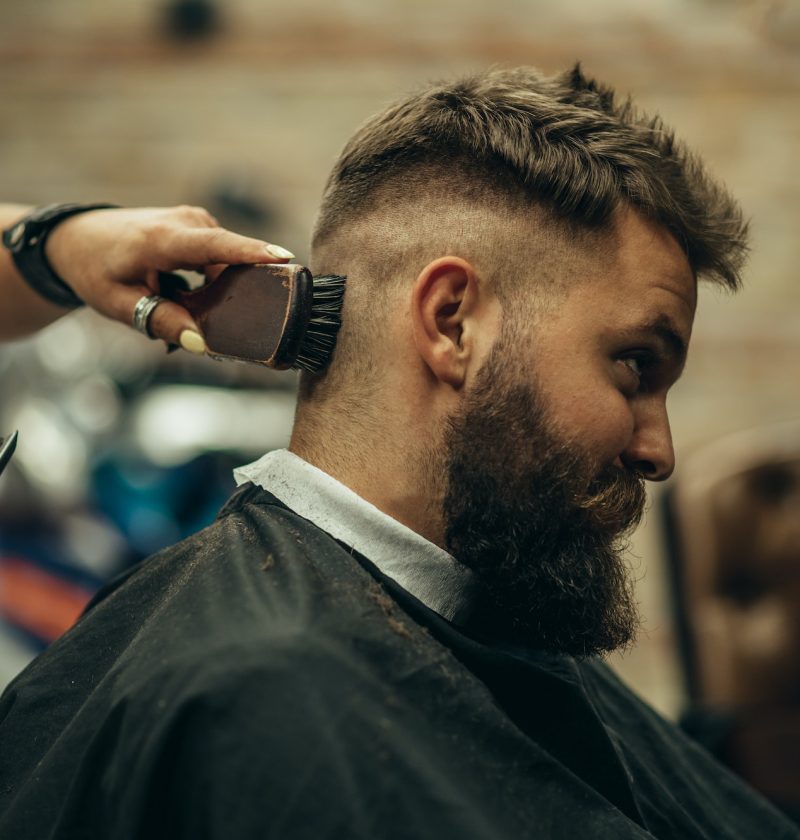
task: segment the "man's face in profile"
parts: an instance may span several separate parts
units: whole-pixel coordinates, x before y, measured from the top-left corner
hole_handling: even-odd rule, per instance
[[[503,632],[544,649],[581,655],[613,650],[632,640],[638,622],[631,582],[623,557],[625,537],[640,520],[645,501],[644,478],[665,479],[673,468],[672,444],[666,412],[666,393],[682,371],[695,308],[695,282],[684,254],[669,234],[631,213],[621,219],[615,259],[569,289],[554,309],[529,328],[518,313],[506,316],[500,337],[447,430],[448,485],[444,505],[448,550],[476,572],[505,626]]]

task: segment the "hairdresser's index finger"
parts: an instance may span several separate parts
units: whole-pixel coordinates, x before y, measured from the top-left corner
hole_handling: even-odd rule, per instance
[[[160,243],[164,262],[171,268],[198,268],[209,265],[222,264],[245,264],[285,262],[295,256],[291,252],[281,247],[253,238],[240,235],[222,228],[197,228],[193,229],[179,229],[173,232],[169,239]]]

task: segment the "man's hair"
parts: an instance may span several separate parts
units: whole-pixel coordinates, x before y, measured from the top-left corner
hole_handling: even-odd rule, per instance
[[[657,116],[642,114],[628,99],[618,102],[612,89],[586,77],[579,67],[551,78],[532,68],[499,69],[427,88],[395,104],[366,122],[345,146],[327,182],[312,239],[312,268],[317,272],[347,273],[351,278],[340,350],[350,366],[369,344],[369,313],[380,319],[381,303],[397,279],[413,280],[428,259],[453,254],[480,261],[493,278],[501,301],[520,289],[520,260],[537,268],[529,279],[545,288],[564,279],[559,265],[588,242],[601,251],[618,209],[627,205],[673,232],[696,275],[736,290],[747,249],[747,226],[736,203]],[[358,324],[348,323],[350,305],[357,307]]]

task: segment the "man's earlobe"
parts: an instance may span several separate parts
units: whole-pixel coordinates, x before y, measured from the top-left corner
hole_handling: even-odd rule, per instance
[[[413,287],[411,299],[411,313],[415,344],[420,356],[436,379],[457,389],[463,386],[472,350],[470,342],[465,340],[464,332],[466,320],[473,312],[477,295],[477,279],[475,269],[465,260],[455,257],[442,257],[428,264],[419,275]]]

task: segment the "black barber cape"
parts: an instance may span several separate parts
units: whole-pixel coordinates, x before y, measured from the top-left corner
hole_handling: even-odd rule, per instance
[[[248,485],[234,496],[211,527],[146,561],[102,592],[78,623],[15,679],[0,700],[0,839],[5,840],[247,840],[254,838],[373,840],[377,838],[558,838],[759,838],[798,838],[798,833],[781,815],[629,691],[602,663],[490,646],[465,635],[262,489]]]

